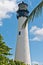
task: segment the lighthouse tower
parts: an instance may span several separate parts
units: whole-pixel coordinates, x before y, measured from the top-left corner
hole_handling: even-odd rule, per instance
[[[18,25],[18,31],[17,42],[16,47],[15,60],[17,60],[25,63],[29,65],[31,65],[30,54],[29,44],[28,31],[28,22],[25,28],[22,28],[22,26],[26,20],[28,16],[29,11],[28,10],[28,5],[26,3],[22,2],[23,3],[18,4],[19,8],[17,12]]]

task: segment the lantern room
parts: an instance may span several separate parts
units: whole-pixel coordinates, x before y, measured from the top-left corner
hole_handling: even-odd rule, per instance
[[[20,16],[27,17],[28,17],[28,13],[29,13],[28,9],[28,5],[22,1],[22,3],[18,4],[19,10],[18,8],[17,14],[17,18],[22,17]]]

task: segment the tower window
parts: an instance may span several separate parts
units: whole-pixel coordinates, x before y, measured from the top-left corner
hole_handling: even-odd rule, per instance
[[[19,35],[21,35],[21,31],[19,31]]]

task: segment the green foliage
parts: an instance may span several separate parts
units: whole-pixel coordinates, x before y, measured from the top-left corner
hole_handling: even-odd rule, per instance
[[[12,49],[8,47],[5,43],[4,41],[3,43],[3,38],[1,34],[0,37],[0,65],[26,65],[22,62],[18,61],[13,61],[13,59],[10,59],[6,56],[10,55],[12,55],[8,52]]]
[[[15,65],[26,65],[24,62],[18,61],[14,61]]]
[[[3,43],[3,38],[0,34],[0,55],[10,55],[9,50],[10,52],[11,47],[10,49],[5,43],[4,41]]]
[[[33,10],[29,15],[26,20],[22,26],[22,28],[25,28],[28,21],[30,22],[32,20],[33,22],[34,17],[38,17],[42,12],[43,6],[43,0],[33,9]]]
[[[0,65],[7,65],[8,61],[9,63],[9,58],[6,57],[9,55],[11,55],[9,52],[11,48],[8,47],[5,43],[4,41],[3,43],[3,38],[1,34],[0,35]]]
[[[39,64],[35,64],[33,65],[37,65]]]

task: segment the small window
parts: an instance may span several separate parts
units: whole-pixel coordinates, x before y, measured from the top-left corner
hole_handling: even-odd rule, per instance
[[[21,35],[21,31],[19,31],[19,35]]]

